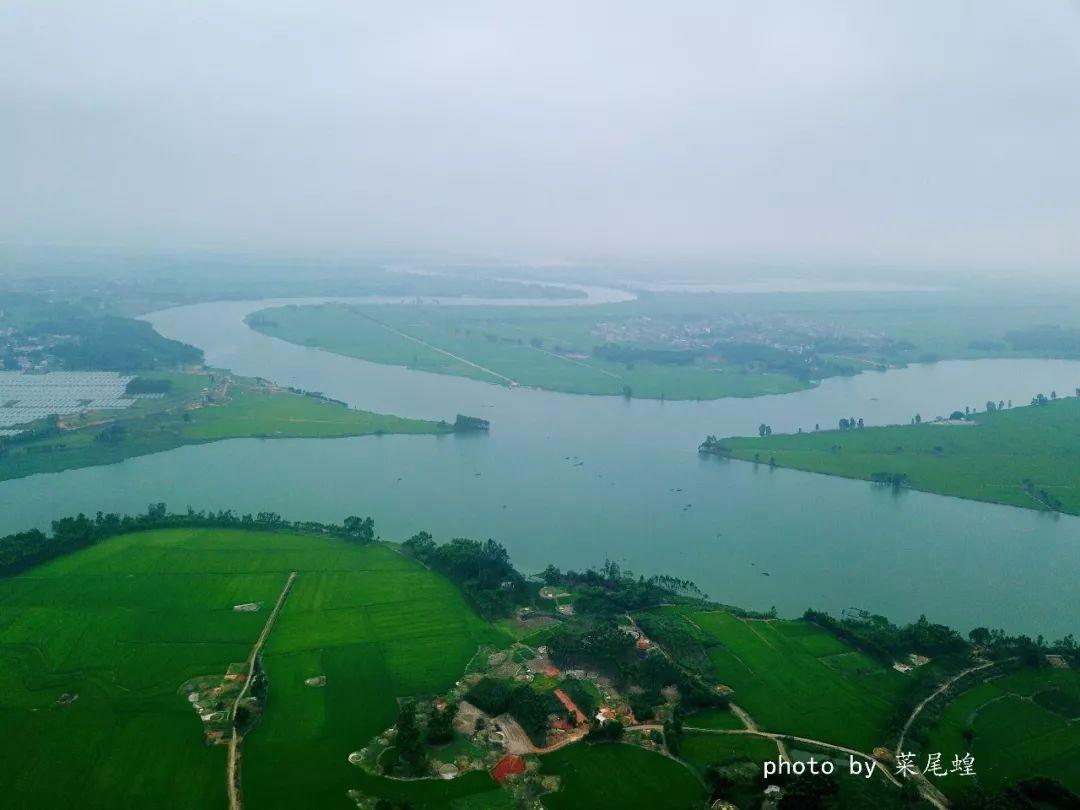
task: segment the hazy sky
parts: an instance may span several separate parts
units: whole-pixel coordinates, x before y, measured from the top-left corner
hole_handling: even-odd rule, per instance
[[[696,2],[362,2],[6,0],[0,4],[0,242],[334,251],[431,251],[537,261],[613,259],[911,264],[1080,271],[1080,5],[1071,0]]]

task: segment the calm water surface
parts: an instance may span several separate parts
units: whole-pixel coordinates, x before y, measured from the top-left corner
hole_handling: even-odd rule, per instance
[[[695,449],[703,436],[753,433],[762,421],[779,431],[834,425],[840,416],[861,416],[870,424],[907,422],[916,411],[926,418],[1001,398],[1023,403],[1038,391],[1072,391],[1080,382],[1080,362],[1038,360],[951,362],[826,381],[815,389],[781,396],[701,402],[657,402],[504,388],[469,380],[368,363],[258,335],[243,324],[245,314],[283,301],[202,303],[147,316],[161,333],[202,347],[209,364],[328,394],[365,409],[409,416],[452,419],[458,412],[488,417],[493,425],[489,436],[371,437],[334,440],[235,440],[177,450],[106,466],[0,483],[0,533],[43,524],[58,515],[83,510],[135,511],[162,499],[172,507],[271,509],[293,518],[337,520],[350,513],[372,514],[386,537],[401,538],[423,528],[444,539],[455,536],[493,537],[506,544],[521,570],[534,571],[553,561],[566,568],[599,564],[608,556],[635,571],[690,577],[716,600],[793,616],[810,606],[834,611],[859,606],[905,622],[922,614],[964,629],[981,624],[1055,637],[1080,630],[1080,605],[1073,597],[1080,572],[1080,520],[908,491],[896,493],[857,482],[698,456]]]

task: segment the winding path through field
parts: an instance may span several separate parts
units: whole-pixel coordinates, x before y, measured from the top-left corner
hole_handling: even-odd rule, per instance
[[[791,757],[784,742],[804,743],[859,758],[869,763],[897,788],[904,784],[889,770],[887,765],[872,754],[821,740],[788,734],[762,731],[751,715],[741,707],[729,702],[729,710],[743,725],[744,729],[715,729],[685,726],[686,731],[710,734],[756,736],[771,740],[776,744],[781,759],[791,763]],[[966,669],[949,678],[917,705],[907,720],[899,737],[894,756],[898,756],[905,737],[916,718],[923,708],[967,675],[987,668],[998,662],[988,662]],[[946,810],[950,805],[948,798],[916,769],[913,775],[922,798],[940,810]],[[661,725],[644,724],[634,727],[643,730],[662,729]],[[663,646],[654,642],[654,647],[670,660],[674,660]],[[641,629],[628,612],[626,617],[634,628]],[[754,631],[764,643],[769,644],[768,640]]]
[[[894,754],[899,756],[906,736],[917,717],[927,705],[950,688],[954,684],[969,674],[988,668],[999,662],[988,662],[966,669],[949,678],[916,706],[905,723],[898,739]]]
[[[243,802],[240,781],[240,745],[243,739],[236,725],[236,712],[250,688],[260,652],[268,637],[299,572],[291,571],[283,588],[247,659],[247,671],[244,685],[234,702],[231,710],[232,724],[232,732],[229,742],[227,765],[227,786],[229,806],[230,810],[241,810]]]

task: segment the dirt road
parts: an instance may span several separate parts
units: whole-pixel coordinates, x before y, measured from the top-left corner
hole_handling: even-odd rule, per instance
[[[231,715],[233,719],[227,761],[227,791],[230,810],[242,810],[242,795],[240,781],[240,745],[243,739],[237,728],[235,720],[237,710],[249,691],[259,655],[297,576],[297,571],[292,571],[289,575],[283,588],[247,659],[247,671],[244,685],[233,704]]]

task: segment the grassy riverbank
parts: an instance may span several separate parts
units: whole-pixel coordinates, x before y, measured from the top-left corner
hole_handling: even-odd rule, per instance
[[[37,425],[34,438],[8,440],[0,446],[0,480],[116,462],[185,445],[235,438],[335,438],[376,434],[434,434],[451,432],[449,424],[404,418],[351,409],[339,403],[220,372],[192,374],[149,374],[143,379],[167,381],[170,389],[161,399],[141,399],[124,411],[88,411],[74,417],[64,417],[55,425]]]
[[[719,439],[711,451],[719,455],[806,471],[869,480],[889,476],[912,488],[929,492],[1034,509],[1051,509],[1080,515],[1080,467],[1074,462],[1080,449],[1080,398],[1071,397],[1034,405],[972,415],[969,421],[823,431],[808,433]]]
[[[685,362],[652,362],[648,357],[671,359],[662,351],[650,356],[646,348],[639,359],[615,362],[595,353],[604,340],[596,335],[597,322],[614,316],[614,307],[564,308],[538,308],[326,305],[309,307],[290,306],[265,310],[248,318],[251,326],[259,332],[297,344],[317,347],[368,361],[469,378],[500,385],[521,385],[568,393],[603,395],[629,395],[636,398],[682,400],[744,397],[791,392],[809,387],[810,383],[789,374],[745,367],[708,356],[685,358]]]

